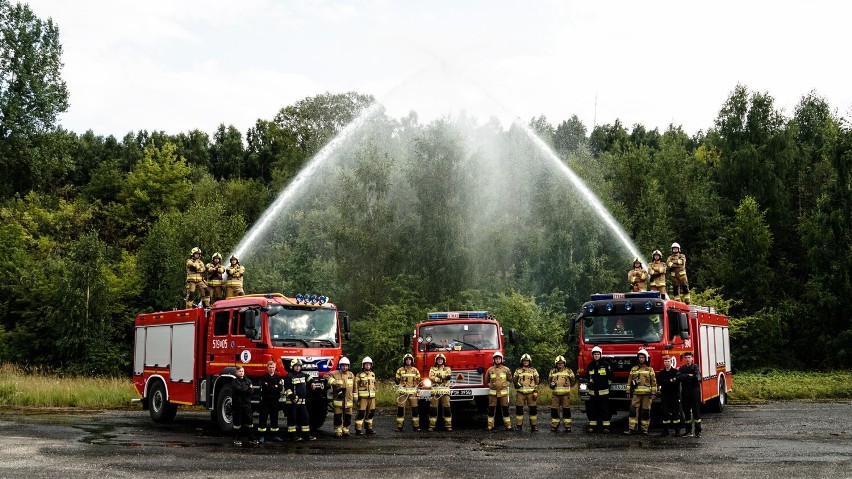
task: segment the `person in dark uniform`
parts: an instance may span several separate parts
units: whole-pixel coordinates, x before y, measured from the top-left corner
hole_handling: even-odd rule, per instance
[[[609,386],[612,379],[612,368],[610,362],[602,357],[602,349],[596,345],[592,350],[592,361],[587,365],[586,372],[586,376],[588,380],[588,386],[589,400],[587,404],[587,414],[589,421],[587,431],[589,433],[594,433],[599,427],[603,433],[610,433],[610,427],[611,416],[609,408]]]
[[[252,384],[249,378],[245,377],[245,371],[243,366],[237,366],[235,373],[236,377],[232,382],[233,419],[234,441],[234,446],[243,446],[243,439],[248,440],[251,444],[255,444],[253,421],[251,406],[252,388]]]
[[[288,432],[292,434],[295,441],[310,440],[310,441],[317,440],[315,436],[311,435],[310,428],[310,422],[306,402],[309,389],[313,387],[312,378],[311,376],[302,371],[302,361],[299,359],[292,359],[290,366],[290,371],[284,379],[284,384],[285,396],[291,405],[289,410],[288,425]]]
[[[264,443],[267,430],[267,419],[269,419],[269,432],[273,435],[272,440],[279,443],[282,439],[279,433],[278,417],[279,415],[279,402],[283,386],[283,380],[281,376],[276,373],[276,365],[274,361],[267,362],[267,373],[260,379],[260,393],[259,422],[258,426],[259,442]]]
[[[680,435],[681,422],[680,397],[679,383],[677,379],[678,370],[672,367],[672,358],[668,355],[663,356],[664,367],[657,375],[657,384],[659,388],[661,401],[663,433],[660,435],[665,436],[669,435],[669,428],[673,429],[676,436]]]
[[[700,371],[697,364],[693,363],[693,356],[692,352],[687,351],[684,355],[685,364],[679,368],[677,378],[681,382],[682,407],[685,427],[685,431],[681,436],[693,436],[693,425],[694,427],[694,437],[700,437],[702,429],[700,409],[701,403],[700,381],[701,377]]]

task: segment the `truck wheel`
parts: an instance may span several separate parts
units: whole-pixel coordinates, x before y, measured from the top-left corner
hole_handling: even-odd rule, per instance
[[[719,392],[717,397],[712,399],[709,403],[709,410],[716,413],[720,413],[724,412],[727,401],[726,382],[724,378],[719,381]]]
[[[233,395],[231,385],[224,385],[219,391],[216,396],[214,411],[214,420],[219,430],[225,433],[229,432],[233,430]]]
[[[328,412],[328,399],[323,395],[318,395],[314,400],[307,404],[311,431],[315,431],[322,427],[326,419]]]
[[[475,402],[478,414],[483,414],[487,413],[488,397],[486,396],[475,396]]]
[[[167,400],[166,388],[162,381],[156,380],[150,388],[149,395],[149,409],[150,415],[153,421],[159,423],[171,423],[176,416],[177,406]]]
[[[418,400],[418,413],[420,418],[420,422],[422,430],[427,430],[429,423],[429,404],[430,404],[428,400]]]

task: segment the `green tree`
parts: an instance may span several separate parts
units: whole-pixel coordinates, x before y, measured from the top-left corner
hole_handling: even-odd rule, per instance
[[[568,154],[574,153],[587,144],[587,130],[585,126],[575,114],[570,119],[559,124],[555,129],[553,143],[556,150],[564,159]]]
[[[131,224],[135,223],[143,232],[147,230],[151,223],[165,213],[178,211],[185,207],[192,187],[188,177],[190,171],[184,159],[176,154],[176,146],[167,142],[161,149],[150,147],[146,148],[143,157],[128,175],[123,185],[121,198],[127,206]]]

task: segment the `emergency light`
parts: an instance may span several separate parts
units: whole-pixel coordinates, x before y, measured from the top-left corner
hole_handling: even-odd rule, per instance
[[[463,311],[459,312],[432,312],[427,314],[428,320],[464,319],[490,319],[491,315],[486,311]]]

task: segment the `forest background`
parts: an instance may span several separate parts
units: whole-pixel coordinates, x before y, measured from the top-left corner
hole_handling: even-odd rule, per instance
[[[272,119],[260,119],[244,133],[224,123],[214,132],[136,131],[119,138],[64,130],[56,118],[68,108],[69,93],[63,79],[58,25],[35,16],[26,5],[0,0],[0,357],[1,361],[75,374],[127,375],[130,369],[133,320],[137,313],[176,308],[183,304],[184,261],[193,246],[202,247],[205,263],[216,250],[227,256],[273,200],[316,153],[373,102],[372,96],[352,92],[319,94],[282,108]],[[401,339],[430,310],[486,309],[521,334],[509,357],[529,352],[543,364],[571,348],[563,338],[571,320],[591,292],[624,291],[632,259],[592,213],[575,189],[544,163],[523,128],[462,117],[420,123],[415,113],[397,120],[380,113],[354,143],[341,150],[310,191],[296,200],[262,249],[269,254],[245,259],[247,292],[326,293],[353,318],[353,339],[343,347],[349,357],[373,356],[380,375],[395,370],[405,349]],[[541,116],[527,124],[594,191],[646,257],[677,240],[687,255],[693,302],[711,305],[732,316],[732,349],[736,368],[852,369],[852,326],[845,301],[852,296],[852,137],[847,110],[843,116],[817,92],[806,92],[792,113],[777,110],[770,94],[735,85],[706,130],[691,134],[672,124],[665,131],[617,122],[588,128],[574,115],[555,123]]]

